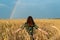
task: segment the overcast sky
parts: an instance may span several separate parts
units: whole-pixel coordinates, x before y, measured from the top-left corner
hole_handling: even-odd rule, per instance
[[[60,18],[60,0],[0,0],[0,18],[4,18],[2,19],[7,18],[27,18],[29,16],[33,16],[35,18]]]

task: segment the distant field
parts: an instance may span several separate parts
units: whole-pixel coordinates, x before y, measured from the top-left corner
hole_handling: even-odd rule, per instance
[[[20,28],[20,26],[24,24],[26,21],[25,19],[21,19],[15,20],[11,19],[13,20],[0,20],[0,40],[30,40],[30,36],[28,34],[25,29],[13,34],[13,32]],[[34,39],[37,40],[60,40],[60,19],[34,19],[35,22],[38,27],[45,31],[48,31],[46,32],[50,34],[47,35],[38,30],[35,30]]]

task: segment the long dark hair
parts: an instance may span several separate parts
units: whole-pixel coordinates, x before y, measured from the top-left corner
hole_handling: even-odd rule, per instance
[[[34,26],[35,23],[33,19],[32,16],[28,16],[27,20],[27,24],[31,21]]]

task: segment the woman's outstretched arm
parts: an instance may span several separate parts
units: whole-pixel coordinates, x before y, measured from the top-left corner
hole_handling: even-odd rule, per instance
[[[23,28],[24,30],[24,25],[22,25],[21,27],[20,25],[20,29],[19,27],[15,32],[14,30],[13,34],[18,32],[22,30]]]
[[[22,30],[20,28],[18,29],[13,33],[16,33]]]
[[[39,28],[38,29],[38,30],[47,35],[49,34],[45,31]]]
[[[41,29],[36,25],[35,24],[35,29],[37,29],[43,33],[48,35],[49,34],[45,31]]]

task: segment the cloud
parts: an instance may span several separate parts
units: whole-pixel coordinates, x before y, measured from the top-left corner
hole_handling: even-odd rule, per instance
[[[10,7],[5,4],[0,4],[0,8],[4,7],[8,8]]]

